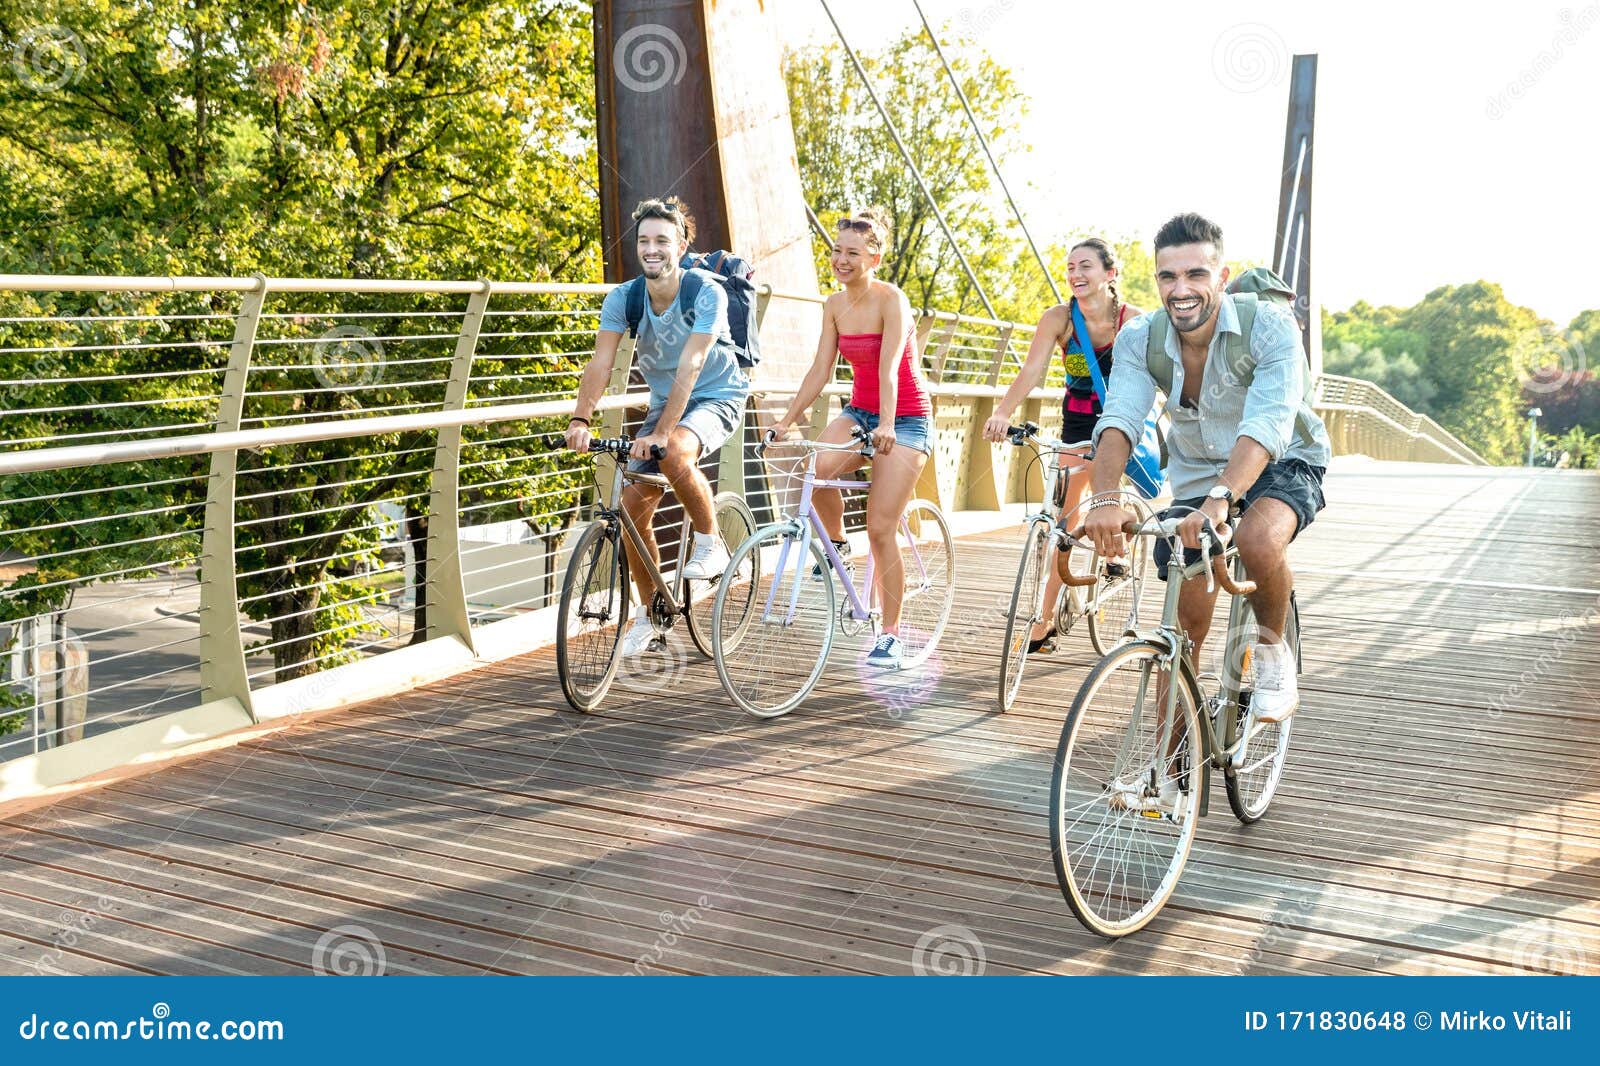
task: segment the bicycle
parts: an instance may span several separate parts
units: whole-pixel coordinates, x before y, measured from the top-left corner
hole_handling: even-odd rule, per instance
[[[1185,568],[1177,531],[1183,516],[1126,522],[1124,531],[1139,538],[1166,537],[1174,548],[1161,624],[1105,655],[1086,677],[1069,711],[1055,756],[1051,787],[1050,848],[1060,890],[1077,918],[1090,930],[1112,939],[1136,932],[1152,920],[1174,891],[1194,838],[1198,819],[1208,812],[1211,768],[1222,770],[1232,812],[1246,825],[1262,818],[1282,778],[1294,718],[1275,723],[1250,723],[1251,663],[1256,626],[1247,597],[1256,586],[1245,578],[1235,545],[1222,540],[1206,521],[1202,559]],[[1197,674],[1177,612],[1182,585],[1204,573],[1232,596],[1219,674]],[[1292,594],[1283,638],[1300,664],[1298,605]]]
[[[860,489],[862,481],[815,479],[817,452],[858,450],[868,458],[874,454],[868,435],[857,429],[850,443],[836,445],[800,440],[783,442],[806,451],[797,513],[757,530],[732,554],[733,561],[777,559],[770,571],[756,564],[756,617],[741,623],[736,598],[719,588],[713,612],[713,660],[726,693],[746,712],[764,719],[779,716],[799,705],[816,685],[828,660],[836,629],[855,636],[881,625],[871,555],[867,555],[859,590],[811,504],[814,488]],[[920,666],[934,652],[950,615],[954,593],[954,545],[944,516],[931,501],[912,499],[898,524],[905,578],[901,617],[902,670]],[[757,454],[771,469],[765,440],[757,446]],[[845,604],[837,606],[835,580],[844,591]],[[778,471],[778,476],[795,476],[792,471]]]
[[[692,529],[687,514],[681,527],[673,581],[669,582],[649,555],[636,525],[619,502],[625,482],[670,487],[663,475],[631,471],[626,468],[633,440],[623,437],[591,440],[589,454],[608,454],[617,462],[608,498],[598,504],[594,519],[573,548],[564,577],[557,623],[556,656],[562,692],[575,710],[594,711],[614,680],[620,661],[621,634],[633,597],[628,558],[620,539],[626,535],[644,561],[653,590],[648,614],[661,639],[683,615],[693,644],[704,654],[712,655],[712,606],[719,601],[714,594],[731,589],[744,590],[729,597],[729,623],[742,611],[746,623],[754,607],[753,595],[759,558],[750,558],[707,581],[690,581],[682,576],[692,542]],[[743,542],[754,528],[753,514],[739,494],[721,491],[713,501],[719,532],[725,544]],[[651,456],[659,460],[666,452],[655,445]]]
[[[1041,438],[1036,422],[1008,428],[1009,441],[1015,447],[1034,446],[1036,461],[1043,458],[1039,450],[1047,451],[1053,461],[1045,463],[1045,490],[1039,510],[1024,517],[1027,529],[1007,617],[1002,648],[998,704],[1001,712],[1009,710],[1019,693],[1034,626],[1041,621],[1052,545],[1068,552],[1056,529],[1058,522],[1069,520],[1071,513],[1057,517],[1051,506],[1068,477],[1088,469],[1090,457],[1076,454],[1092,446],[1090,441],[1068,444],[1056,439]],[[1148,556],[1146,542],[1138,540],[1125,563],[1115,564],[1095,554],[1091,580],[1080,585],[1064,580],[1051,616],[1058,637],[1066,637],[1080,617],[1086,618],[1090,642],[1097,656],[1106,654],[1136,628]],[[1130,491],[1123,491],[1129,502],[1144,511],[1144,504]],[[1084,459],[1083,464],[1061,466],[1060,456]],[[1093,586],[1094,591],[1080,596],[1075,588]]]

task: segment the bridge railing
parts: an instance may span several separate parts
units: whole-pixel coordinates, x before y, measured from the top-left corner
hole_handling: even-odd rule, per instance
[[[0,276],[0,768],[0,801],[28,794],[233,730],[403,689],[549,642],[564,559],[594,500],[589,461],[552,447],[589,354],[606,286],[447,281]],[[1022,361],[1033,327],[932,311],[919,315],[920,352],[936,398],[936,454],[918,490],[952,509],[989,509],[1040,493],[1038,471],[1013,462],[1014,449],[984,446],[976,432]],[[1405,434],[1426,439],[1439,462],[1476,459],[1433,424],[1411,423],[1360,382],[1339,381],[1336,409],[1352,428],[1342,439],[1380,451]],[[706,465],[721,486],[771,503],[763,469],[749,457],[761,414],[788,400],[795,383],[760,373],[745,432]],[[625,341],[602,409],[607,433],[632,425],[646,398]],[[1060,363],[1054,359],[1050,377],[1018,416],[1059,426]],[[843,372],[811,412],[824,421],[850,388]],[[819,298],[767,292],[760,301],[815,301]]]

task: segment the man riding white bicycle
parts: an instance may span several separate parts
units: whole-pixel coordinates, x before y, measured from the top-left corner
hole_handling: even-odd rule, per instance
[[[1097,425],[1086,534],[1101,555],[1118,558],[1129,550],[1123,524],[1133,519],[1116,492],[1134,442],[1140,438],[1159,383],[1151,370],[1171,368],[1166,409],[1171,419],[1167,468],[1176,507],[1190,508],[1180,530],[1187,565],[1198,561],[1205,527],[1226,528],[1234,511],[1243,513],[1234,536],[1244,568],[1257,589],[1249,598],[1260,629],[1254,652],[1255,685],[1249,709],[1253,720],[1268,723],[1289,719],[1299,706],[1295,659],[1283,641],[1294,578],[1285,555],[1289,544],[1325,504],[1321,484],[1331,452],[1327,433],[1306,399],[1307,362],[1298,327],[1287,309],[1253,297],[1253,326],[1245,339],[1235,296],[1225,290],[1230,271],[1222,264],[1222,230],[1193,213],[1174,216],[1155,237],[1156,279],[1163,310],[1140,316],[1118,334],[1104,411]],[[1178,615],[1198,654],[1211,623],[1217,590],[1197,581],[1183,585]],[[1161,539],[1154,550],[1158,576],[1164,581],[1172,547]],[[1242,376],[1228,349],[1242,340],[1248,344],[1248,372]],[[1152,331],[1166,340],[1159,350],[1149,350]]]

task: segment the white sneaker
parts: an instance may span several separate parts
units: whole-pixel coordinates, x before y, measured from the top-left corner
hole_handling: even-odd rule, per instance
[[[701,541],[697,535],[695,547],[684,569],[684,577],[689,580],[707,580],[721,576],[725,571],[730,561],[730,555],[719,537],[714,536],[707,540]]]
[[[1298,708],[1299,699],[1295,664],[1292,651],[1283,643],[1270,644],[1256,643],[1253,649],[1254,684],[1250,702],[1250,716],[1252,720],[1267,723],[1281,722],[1292,716]]]
[[[649,652],[657,641],[657,632],[652,622],[647,618],[635,618],[621,640],[621,653],[623,657],[633,657]]]

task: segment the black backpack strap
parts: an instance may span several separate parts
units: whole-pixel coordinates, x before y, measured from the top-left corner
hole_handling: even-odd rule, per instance
[[[695,308],[704,279],[692,269],[685,272],[680,284],[678,300],[684,315],[691,327],[694,323],[694,316]]]
[[[638,330],[643,318],[646,295],[644,277],[637,277],[628,282],[625,297],[625,312],[629,337],[637,339]]]

